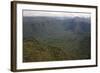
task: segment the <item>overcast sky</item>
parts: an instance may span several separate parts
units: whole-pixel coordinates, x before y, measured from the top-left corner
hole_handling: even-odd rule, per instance
[[[42,11],[36,11],[24,10],[23,12],[23,16],[54,16],[58,17],[56,16],[60,17],[58,16],[63,17],[68,16],[72,17],[76,16],[81,17],[90,17],[91,14],[89,13],[84,13],[70,12],[56,12]]]

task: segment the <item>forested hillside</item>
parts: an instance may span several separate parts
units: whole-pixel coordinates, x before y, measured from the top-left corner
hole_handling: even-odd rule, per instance
[[[90,42],[91,36],[90,38],[91,32],[90,34],[91,30],[90,28],[91,26],[90,22],[90,18],[80,17],[55,17],[39,16],[25,17],[24,15],[23,20],[23,61],[26,62],[44,61],[50,61],[67,60],[71,60],[86,59],[90,59],[90,44],[91,46]]]

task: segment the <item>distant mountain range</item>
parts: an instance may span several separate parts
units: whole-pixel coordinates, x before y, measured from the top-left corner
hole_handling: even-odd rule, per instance
[[[89,18],[81,17],[51,17],[47,16],[49,17],[38,16],[32,17],[24,16],[23,19],[23,35],[25,38],[28,37],[35,36],[35,37],[39,36],[43,37],[44,36],[46,37],[51,36],[55,37],[58,36],[62,36],[69,32],[76,34],[81,33],[90,32],[91,22],[90,18],[88,17]]]

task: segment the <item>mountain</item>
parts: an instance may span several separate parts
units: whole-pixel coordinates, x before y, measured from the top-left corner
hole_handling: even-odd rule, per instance
[[[23,62],[32,62],[47,61],[51,61],[72,60],[89,59],[91,58],[91,39],[90,32],[91,22],[90,18],[78,17],[60,17],[52,16],[54,17],[48,16],[49,17],[45,16],[46,17],[40,16],[35,16],[33,17],[23,17],[23,50]]]
[[[81,33],[86,33],[90,32],[90,26],[91,28],[90,24],[91,20],[90,22],[90,18],[78,17],[47,17],[39,16],[35,17],[37,16],[31,17],[27,17],[29,16],[25,17],[24,15],[23,20],[23,34],[25,38],[28,37],[34,36],[35,37],[41,36],[42,37],[50,37],[50,36],[52,37],[63,36],[67,34],[68,32],[76,34]]]

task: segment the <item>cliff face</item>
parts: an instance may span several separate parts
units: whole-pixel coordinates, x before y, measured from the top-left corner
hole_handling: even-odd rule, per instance
[[[90,50],[91,43],[90,28],[91,26],[90,21],[91,23],[90,18],[76,17],[47,17],[40,16],[36,17],[23,17],[23,35],[24,39],[23,40],[23,50],[24,48],[23,55],[23,61],[26,62],[43,61],[50,61],[67,60],[71,60],[86,59],[90,59],[91,55]]]
[[[91,32],[90,31],[90,26],[91,28],[90,23],[91,22],[89,18],[75,17],[72,18],[68,17],[60,18],[62,17],[56,18],[58,17],[23,17],[23,33],[24,37],[37,36],[46,36],[44,37],[53,36],[58,36],[56,35],[60,36],[65,34],[70,31],[70,32],[75,33]]]

